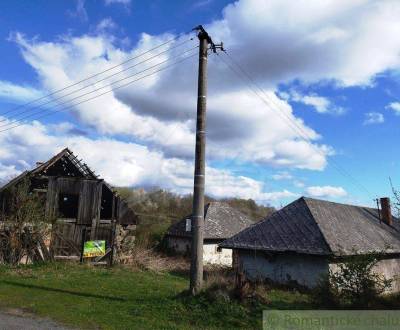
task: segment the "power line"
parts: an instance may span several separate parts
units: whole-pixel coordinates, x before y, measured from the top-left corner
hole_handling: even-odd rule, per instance
[[[80,104],[84,103],[97,98],[114,91],[127,86],[133,83],[141,80],[162,71],[167,69],[173,66],[183,62],[197,55],[196,53],[192,54],[192,55],[185,57],[182,59],[178,61],[172,63],[153,72],[134,80],[128,82],[124,84],[102,93],[98,95],[96,95],[90,98],[69,106],[65,108],[41,115],[33,119],[35,120],[52,115],[59,112],[65,111]],[[20,123],[11,127],[7,127],[6,129],[0,130],[0,133],[13,129],[17,127],[25,125],[25,123]]]
[[[235,66],[239,68],[240,72],[236,70],[220,56],[218,56],[225,64],[228,68],[232,70],[235,74],[245,82],[250,90],[254,92],[263,102],[265,104],[273,109],[282,107],[270,98],[268,94],[262,89],[246,70],[225,51],[226,56]],[[316,152],[325,157],[326,155],[319,150],[312,142],[311,138],[304,129],[300,126],[282,111],[277,111],[278,114],[285,120],[289,123],[290,127],[296,131],[296,133],[300,135]],[[356,179],[338,164],[334,159],[331,159],[333,167],[341,174],[349,178],[358,189],[362,190],[368,194],[369,196],[373,196],[371,192],[363,185]],[[263,98],[252,85],[254,85],[264,96],[268,101]],[[273,104],[272,108],[270,103],[274,103]],[[246,79],[242,79],[244,75]],[[247,83],[250,81],[251,85]],[[285,117],[284,119],[282,115]]]
[[[146,59],[117,72],[107,76],[101,79],[66,94],[60,96],[54,99],[52,99],[44,103],[37,105],[33,107],[30,107],[14,116],[11,116],[11,118],[17,120],[24,119],[25,117],[20,118],[20,116],[33,110],[38,109],[44,107],[44,106],[62,99],[81,91],[86,89],[110,78],[125,72],[137,66],[153,59],[176,48],[180,47],[191,40],[188,40],[177,45],[173,47],[159,53]],[[0,123],[8,121],[10,117],[0,120]],[[62,104],[66,103],[71,101],[70,100],[68,100]],[[184,54],[185,52],[181,53]]]
[[[100,87],[89,92],[84,93],[73,98],[65,101],[58,104],[58,106],[60,106],[64,105],[88,95],[95,93],[106,88],[108,88],[115,85],[116,84],[126,80],[134,77],[140,74],[150,70],[160,65],[170,61],[170,59],[166,60],[158,63],[134,74],[115,81],[113,82],[108,85]],[[30,118],[41,113],[43,111],[39,111],[37,112],[31,113],[27,115],[20,118],[11,120],[8,124],[0,125],[0,129],[11,125],[22,120]],[[180,54],[181,55],[192,52],[193,50],[198,48],[198,46],[196,46]],[[71,107],[75,106],[83,102],[81,102],[76,104],[73,104],[69,107]],[[49,112],[55,111],[50,109],[45,109],[45,111],[51,111]],[[103,95],[106,93],[103,93],[99,95]]]
[[[165,42],[154,47],[138,55],[131,57],[124,61],[105,70],[97,73],[93,75],[87,77],[79,81],[43,96],[13,108],[3,113],[2,115],[5,115],[9,113],[37,102],[37,101],[42,100],[49,97],[59,93],[65,90],[75,86],[81,83],[98,76],[102,74],[110,71],[131,61],[141,57],[145,55],[174,41],[180,38],[182,36],[177,36],[177,37],[170,39]],[[191,38],[183,43],[189,42],[195,38]]]

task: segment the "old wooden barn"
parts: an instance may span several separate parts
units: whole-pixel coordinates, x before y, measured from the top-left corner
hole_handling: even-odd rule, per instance
[[[50,251],[55,258],[63,258],[68,257],[77,258],[81,255],[82,240],[105,240],[107,251],[111,252],[118,242],[121,243],[121,239],[117,239],[119,235],[132,236],[137,222],[137,216],[108,184],[100,178],[83,162],[76,157],[67,147],[45,163],[37,163],[37,167],[30,171],[26,171],[3,186],[0,190],[0,216],[8,213],[7,190],[27,178],[30,180],[31,191],[43,195],[46,218],[53,219],[52,233],[50,241]]]

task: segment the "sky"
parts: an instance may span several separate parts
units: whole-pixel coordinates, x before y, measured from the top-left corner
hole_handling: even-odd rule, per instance
[[[210,53],[208,63],[208,85],[206,193],[215,198],[234,197],[251,198],[260,203],[279,207],[301,196],[306,196],[347,203],[373,206],[375,197],[391,196],[390,177],[395,186],[400,186],[398,142],[400,133],[400,5],[400,1],[336,0],[238,0],[156,1],[120,0],[10,1],[0,1],[0,140],[0,182],[4,182],[68,147],[113,186],[119,186],[169,189],[179,194],[192,192],[197,86],[197,38],[192,28],[202,23],[216,43],[223,42],[226,52]]]

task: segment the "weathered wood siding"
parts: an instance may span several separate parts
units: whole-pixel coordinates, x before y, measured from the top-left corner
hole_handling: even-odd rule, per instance
[[[100,218],[101,195],[102,191],[102,181],[84,180],[80,180],[81,184],[80,189],[79,208],[78,215],[78,219],[77,223],[82,224],[91,225],[94,218],[97,222]]]
[[[78,209],[77,224],[91,225],[93,220],[94,219],[100,219],[100,211],[102,187],[103,182],[100,180],[89,180],[77,178],[60,178],[50,177],[48,185],[46,207],[47,215],[53,218],[58,218],[58,202],[60,194],[72,194],[79,195],[79,202]]]
[[[57,178],[53,177],[49,177],[48,182],[47,194],[46,199],[46,216],[50,219],[56,219],[57,215],[58,205],[58,195]]]
[[[70,223],[57,221],[53,226],[52,241],[51,248],[53,256],[79,256],[81,252],[82,239],[84,226],[80,226],[75,223]]]

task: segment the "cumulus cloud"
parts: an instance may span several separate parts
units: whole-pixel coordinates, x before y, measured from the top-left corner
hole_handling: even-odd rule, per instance
[[[342,107],[336,106],[326,97],[320,96],[314,93],[307,95],[303,95],[297,91],[293,90],[288,95],[288,99],[295,102],[299,102],[310,106],[314,108],[316,112],[323,114],[327,113],[339,115],[344,113],[346,111]]]
[[[344,188],[340,187],[331,186],[327,185],[328,186],[311,186],[306,188],[305,192],[308,196],[322,198],[334,198],[343,197],[347,195],[347,193]]]
[[[15,102],[22,103],[28,102],[43,96],[42,91],[29,86],[22,86],[14,84],[10,82],[0,80],[0,98],[6,100]]]
[[[394,102],[390,103],[387,107],[389,109],[393,110],[396,115],[400,115],[400,102]]]
[[[380,124],[384,122],[384,117],[382,113],[376,112],[367,112],[369,113],[365,113],[365,118],[363,124],[366,125],[376,124]]]
[[[294,116],[291,106],[283,100],[279,99],[273,91],[267,91],[267,96],[271,102],[268,107],[259,99],[240,89],[235,84],[218,87],[217,81],[210,78],[209,114],[208,119],[209,157],[214,158],[222,157],[279,166],[321,170],[326,166],[327,156],[331,154],[332,148],[323,144],[305,142],[290,125],[298,126],[312,140],[317,141],[321,136]],[[158,73],[149,79],[103,96],[87,103],[83,103],[74,107],[73,113],[81,122],[94,128],[100,133],[110,135],[122,134],[130,136],[160,148],[171,157],[189,158],[193,156],[194,142],[194,123],[196,103],[196,67],[192,61],[192,65],[178,66],[171,70]],[[108,35],[68,37],[59,42],[41,42],[37,40],[28,40],[20,34],[15,34],[15,41],[20,45],[24,58],[38,73],[44,88],[51,90],[56,90],[97,72],[106,69],[170,39],[172,35],[151,36],[143,34],[137,46],[129,51],[123,51],[115,45]],[[164,54],[156,61],[150,61],[151,66],[176,55],[173,51],[171,54]],[[114,79],[126,78],[132,71],[118,74]],[[108,90],[107,82],[96,83],[96,88],[103,87]],[[219,71],[223,66],[217,61],[214,67]],[[148,53],[149,57],[159,52]]]
[[[31,124],[25,124],[11,131],[6,135],[0,133],[0,181],[4,182],[15,176],[24,170],[30,169],[38,161],[45,161],[62,149],[67,146],[110,184],[118,186],[162,187],[180,194],[191,193],[193,188],[193,162],[175,158],[167,158],[160,152],[151,150],[146,146],[131,142],[120,141],[110,138],[100,138],[94,139],[86,136],[69,134],[72,128],[70,123],[59,123],[60,130],[53,130],[51,126],[45,126],[36,121]],[[208,166],[206,170],[206,184],[207,194],[217,198],[228,197],[251,198],[265,204],[284,198],[291,197],[296,195],[286,190],[273,192],[266,192],[263,182],[244,176],[234,175],[231,171],[218,169]]]
[[[397,1],[337,0],[320,1],[316,0],[306,1],[274,0],[262,2],[255,0],[241,0],[225,7],[221,18],[210,23],[207,28],[215,41],[224,41],[228,51],[254,78],[265,90],[266,103],[246,91],[247,87],[216,57],[210,56],[208,130],[208,159],[239,160],[243,162],[254,162],[275,167],[323,170],[334,150],[323,142],[323,137],[294,114],[291,104],[276,95],[277,86],[297,80],[307,83],[333,82],[342,86],[372,85],[377,74],[399,68],[400,33],[400,5]],[[88,126],[105,139],[119,142],[130,141],[171,161],[162,163],[183,171],[193,155],[196,99],[196,62],[192,61],[158,73],[138,83],[114,92],[105,82],[99,82],[88,90],[103,87],[111,92],[98,99],[72,107],[71,113],[82,126]],[[131,47],[120,47],[122,40],[98,30],[95,35],[63,36],[52,41],[34,40],[17,33],[13,38],[20,47],[23,58],[35,70],[42,90],[56,90],[98,72],[109,68],[168,40],[176,36],[168,33],[157,35],[142,34],[137,44]],[[328,99],[316,94],[302,95],[299,99],[322,113],[330,111],[334,106]],[[12,140],[16,147],[14,153],[22,155],[30,151],[20,140],[26,140],[22,135]],[[174,58],[182,49],[158,56],[157,60],[149,61],[147,67],[161,61]],[[59,139],[65,144],[87,138],[78,134],[66,139]],[[169,179],[177,185],[186,183],[184,174]],[[133,69],[113,77],[112,81],[126,77],[138,71]],[[244,185],[262,193],[250,180]],[[40,131],[47,129],[41,123],[31,123]],[[44,144],[51,145],[52,135],[47,134]],[[170,46],[188,39],[188,35],[182,37]],[[3,148],[0,152],[9,153],[11,149]],[[155,55],[158,51],[147,53],[148,57]],[[312,143],[303,140],[304,133]],[[241,179],[234,177],[237,182],[244,183]],[[84,9],[82,0],[77,3]],[[281,195],[291,193],[282,190]]]
[[[400,63],[400,41],[398,37],[400,30],[400,3],[392,0],[380,1],[356,0],[358,1],[334,0],[322,1],[316,0],[304,1],[278,0],[265,1],[251,0],[242,0],[229,5],[224,9],[223,18],[209,25],[214,39],[224,41],[228,50],[261,82],[273,84],[287,82],[297,79],[310,83],[333,80],[340,85],[345,86],[368,85],[372,83],[376,74],[388,70],[398,70]]]

